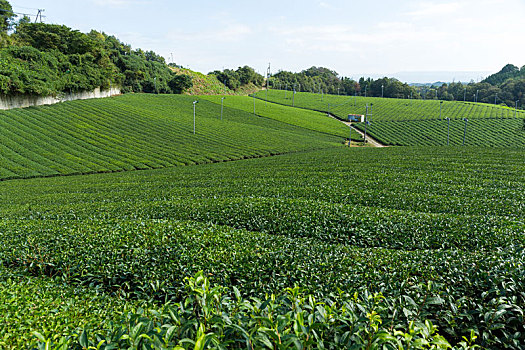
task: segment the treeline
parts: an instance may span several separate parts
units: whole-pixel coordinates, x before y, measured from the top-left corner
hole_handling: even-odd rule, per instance
[[[227,69],[220,71],[217,70],[210,73],[216,76],[218,80],[232,90],[238,90],[242,86],[252,84],[258,87],[262,86],[264,82],[264,77],[256,72],[254,69],[248,66],[240,67],[237,70]]]
[[[95,31],[85,34],[62,25],[56,25],[40,23],[31,23],[27,17],[15,22],[11,7],[7,1],[0,0],[0,11],[2,15],[0,23],[0,93],[7,95],[25,94],[32,95],[47,95],[92,90],[98,87],[105,89],[115,86],[121,87],[124,92],[180,93],[193,85],[191,79],[188,75],[178,75],[170,69],[163,58],[151,51],[134,50],[114,37]]]
[[[285,71],[280,71],[271,77],[269,81],[270,88],[285,89],[294,91],[347,95],[393,98],[433,99],[465,101],[502,104],[512,107],[517,105],[522,108],[525,104],[525,66],[520,69],[512,65],[507,65],[499,72],[478,83],[472,81],[468,84],[457,82],[435,86],[412,86],[393,78],[386,78],[374,79],[362,77],[357,81],[347,77],[340,77],[335,71],[321,67],[312,67],[297,73]]]
[[[271,88],[285,89],[306,92],[346,95],[373,96],[380,96],[396,98],[403,98],[411,95],[417,95],[418,91],[414,88],[393,78],[384,78],[376,80],[362,78],[357,81],[347,77],[339,77],[338,73],[327,68],[314,66],[298,73],[284,71],[280,71],[271,77],[269,82]]]

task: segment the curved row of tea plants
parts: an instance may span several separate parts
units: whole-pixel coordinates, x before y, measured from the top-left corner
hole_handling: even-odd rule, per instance
[[[457,101],[419,100],[384,98],[375,97],[324,95],[302,92],[293,95],[290,91],[286,92],[282,90],[269,90],[266,96],[266,91],[260,91],[255,95],[260,99],[270,101],[284,105],[331,113],[341,119],[347,120],[348,114],[366,114],[368,105],[369,120],[374,121],[387,120],[391,121],[433,119],[440,119],[441,110],[441,118],[460,119],[488,118],[495,119],[518,118],[525,119],[525,111],[497,105]]]
[[[264,102],[259,99],[255,99],[245,96],[228,96],[223,101],[224,106],[230,107],[235,109],[242,110],[249,113],[254,113],[254,103],[256,115],[272,119],[285,123],[301,127],[312,130],[348,138],[349,134],[348,128],[333,118],[327,118],[325,114],[318,112],[291,108],[277,104]],[[203,98],[218,104],[221,104],[221,96],[204,96]],[[363,139],[356,133],[354,136],[355,140]]]
[[[383,144],[397,146],[442,146],[447,145],[447,137],[449,145],[461,145],[489,147],[525,147],[525,119],[509,118],[511,119],[470,119],[466,122],[458,119],[450,119],[450,128],[447,120],[420,120],[398,121],[375,121],[368,124],[366,128],[368,134]],[[353,126],[364,132],[365,128],[364,123],[355,123]]]
[[[184,278],[203,270],[213,283],[238,290],[246,297],[258,297],[298,285],[321,300],[340,289],[346,292],[382,291],[394,303],[383,323],[405,325],[412,320],[431,320],[450,343],[457,343],[472,330],[478,337],[478,344],[490,348],[506,346],[517,348],[525,341],[523,310],[525,306],[524,236],[525,178],[523,151],[451,147],[442,148],[335,149],[236,162],[143,171],[42,179],[14,180],[0,183],[0,262],[11,271],[74,286],[90,286],[116,298],[163,301],[167,298],[177,301],[185,298]],[[42,335],[47,340],[54,331]],[[64,341],[79,339],[66,336]]]
[[[144,95],[126,95],[115,98],[69,102],[51,106],[35,107],[0,112],[0,179],[143,169],[231,160],[329,147],[342,142],[340,137],[320,133],[265,118],[255,118],[248,113],[232,108],[226,107],[223,120],[219,119],[221,107],[204,99],[197,104],[196,135],[193,134],[193,97],[174,95]]]
[[[450,345],[438,332],[432,322],[417,314],[417,306],[407,300],[385,298],[381,293],[371,294],[366,291],[358,295],[341,294],[319,299],[304,293],[296,286],[262,298],[243,298],[237,289],[211,285],[209,279],[200,272],[193,278],[186,278],[184,296],[180,303],[168,303],[160,306],[147,302],[129,302],[115,298],[89,287],[73,288],[48,278],[38,278],[15,275],[0,267],[0,298],[8,303],[0,304],[1,348],[78,349],[94,348],[100,349],[130,348],[171,349],[217,348],[224,349],[234,347],[261,348],[278,346],[283,349],[347,347],[351,345],[362,348],[369,346],[410,346],[416,349],[432,344],[438,349],[449,349]],[[462,349],[474,348],[476,336],[473,332],[456,347]],[[399,303],[414,316],[407,319],[392,317]]]

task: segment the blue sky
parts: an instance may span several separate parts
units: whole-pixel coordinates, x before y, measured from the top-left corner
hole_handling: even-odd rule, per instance
[[[9,0],[15,11],[34,14],[39,7],[45,9],[44,22],[64,24],[84,32],[94,29],[117,36],[120,40],[137,48],[154,51],[162,55],[170,62],[172,53],[176,63],[206,73],[213,70],[248,65],[263,73],[271,61],[272,71],[283,70],[299,71],[312,66],[325,66],[337,71],[340,75],[357,78],[363,74],[395,76],[402,77],[405,72],[440,72],[431,77],[427,75],[423,80],[465,80],[467,76],[476,80],[482,75],[499,70],[505,64],[525,65],[524,25],[525,0],[399,1],[382,0],[370,1],[321,1],[299,0],[277,1],[225,1],[110,0],[89,0],[75,1],[53,0]],[[404,74],[412,81],[418,80],[417,75]],[[459,71],[471,72],[464,77]]]

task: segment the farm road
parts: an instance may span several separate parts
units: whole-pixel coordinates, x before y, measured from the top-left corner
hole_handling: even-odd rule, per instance
[[[387,147],[389,146],[385,145],[374,139],[367,134],[366,139],[369,144],[374,147]],[[349,122],[341,120],[330,114],[329,115],[329,116],[343,123],[351,128],[362,136],[364,137],[364,132],[361,131],[352,126],[351,122]]]

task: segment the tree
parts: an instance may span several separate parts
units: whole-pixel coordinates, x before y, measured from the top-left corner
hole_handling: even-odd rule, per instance
[[[5,32],[7,32],[15,16],[13,12],[12,7],[8,1],[6,0],[0,0],[0,31]]]
[[[179,74],[179,75],[172,76],[174,77],[168,82],[168,85],[171,89],[174,94],[180,94],[185,90],[191,88],[193,85],[192,78],[188,75],[183,74]]]

